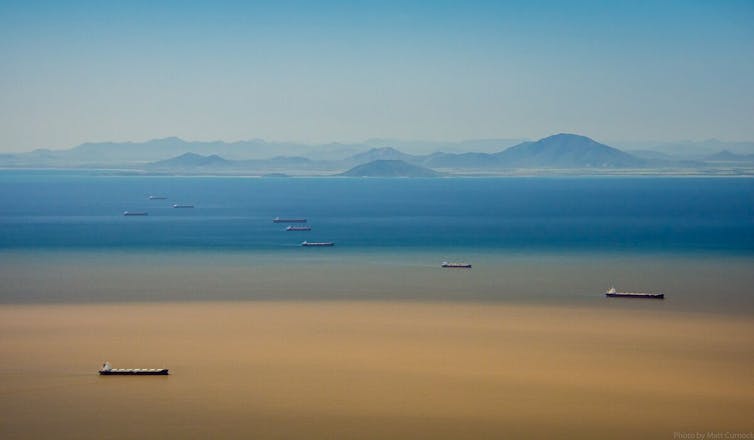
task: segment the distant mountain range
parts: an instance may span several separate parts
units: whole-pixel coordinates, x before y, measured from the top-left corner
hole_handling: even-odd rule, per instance
[[[499,169],[522,168],[633,168],[646,166],[647,161],[606,145],[597,142],[587,137],[573,134],[559,134],[533,142],[524,142],[496,153],[437,153],[424,156],[408,155],[392,148],[376,148],[349,158],[357,162],[361,161],[386,159],[391,160],[400,160],[431,168],[454,169]]]
[[[96,166],[104,164],[131,165],[141,164],[169,159],[188,152],[201,155],[218,155],[229,160],[239,160],[266,159],[284,154],[288,156],[303,156],[312,160],[325,161],[338,160],[361,153],[371,148],[382,148],[387,140],[375,139],[360,143],[347,144],[339,143],[315,144],[305,144],[290,142],[273,142],[257,139],[234,142],[212,141],[188,141],[175,137],[168,137],[141,142],[109,142],[85,143],[66,150],[37,149],[32,152],[0,155],[0,165],[89,166]],[[436,143],[415,141],[394,141],[392,147],[403,148],[418,153],[427,151],[432,152],[444,149],[451,151],[467,149],[476,146],[487,149],[492,148],[502,149],[520,142],[512,139],[487,140]]]
[[[316,169],[318,164],[327,169],[326,162],[318,163],[307,158],[295,156],[291,157],[279,156],[268,159],[252,160],[229,160],[214,154],[206,156],[190,152],[168,159],[149,163],[142,166],[148,170],[157,171],[170,171],[175,170],[196,172],[201,171],[263,171],[297,169]]]
[[[744,155],[749,155],[754,154],[754,142],[735,142],[723,141],[716,139],[709,139],[701,141],[683,141],[652,144],[647,145],[644,149],[666,154],[680,160],[701,160],[713,154],[727,150],[735,154]]]
[[[399,174],[413,175],[417,170],[404,167],[410,165],[429,171],[437,170],[447,173],[508,173],[526,169],[560,170],[682,169],[728,166],[746,167],[754,162],[754,154],[744,154],[724,151],[690,160],[653,150],[623,151],[581,135],[561,133],[532,142],[522,142],[491,152],[433,152],[425,154],[410,154],[392,146],[371,146],[364,144],[326,144],[310,146],[298,144],[274,143],[258,140],[231,143],[219,142],[187,142],[178,138],[165,138],[142,143],[87,143],[71,149],[59,151],[39,150],[29,153],[0,155],[0,167],[77,167],[130,169],[161,173],[237,173],[263,175],[273,173],[336,175],[348,170],[360,173]],[[488,149],[498,140],[479,140],[476,144]],[[364,169],[354,167],[379,161]],[[386,140],[366,141],[379,145]],[[276,155],[282,150],[291,155]]]
[[[754,154],[736,154],[731,152],[727,150],[723,150],[715,154],[708,156],[705,158],[707,161],[718,162],[754,162]]]

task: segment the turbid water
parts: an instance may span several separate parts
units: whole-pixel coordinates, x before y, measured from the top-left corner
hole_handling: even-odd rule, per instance
[[[572,178],[470,179],[284,179],[125,177],[104,173],[4,171],[0,173],[0,432],[2,438],[64,437],[69,438],[499,438],[503,437],[666,438],[691,432],[751,432],[754,403],[751,371],[754,335],[754,181],[747,179]],[[168,367],[174,373],[166,378],[101,378],[94,372],[105,359],[117,367]],[[613,284],[620,289],[664,292],[665,301],[607,299],[602,293]],[[307,217],[311,232],[288,232],[270,220],[276,216]],[[306,249],[297,245],[303,240],[336,241],[334,248]],[[443,260],[473,263],[472,270],[439,268]],[[147,217],[123,217],[124,210],[149,211]],[[194,209],[172,209],[174,203],[195,205]],[[148,200],[149,195],[165,196],[168,200]]]
[[[280,253],[225,251],[118,251],[92,250],[72,252],[62,251],[0,251],[2,287],[0,291],[0,303],[38,303],[147,302],[279,300],[342,300],[492,302],[515,304],[570,305],[601,307],[751,315],[754,311],[754,259],[740,255],[726,256],[584,253],[498,253],[448,250],[445,254],[422,251],[356,253],[335,247],[331,249],[301,249]],[[667,298],[661,302],[617,301],[605,298],[603,292],[613,285],[624,290],[664,292]],[[444,269],[439,266],[443,260],[473,262],[473,269]]]
[[[306,301],[284,302],[229,302],[86,305],[17,305],[0,307],[0,432],[3,438],[545,438],[672,438],[675,432],[750,432],[754,405],[751,370],[754,323],[750,318],[662,311],[456,303]],[[99,377],[95,370],[105,358],[118,367],[169,367],[172,374],[166,377]]]

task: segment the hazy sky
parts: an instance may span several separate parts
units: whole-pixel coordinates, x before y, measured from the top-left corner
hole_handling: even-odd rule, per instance
[[[421,1],[376,1],[164,2],[0,1],[0,151],[22,151],[40,147],[65,148],[85,141],[142,140],[173,135],[195,140],[263,138],[312,142],[355,141],[373,137],[440,140],[495,137],[537,138],[562,131],[580,133],[602,140],[659,140],[719,138],[729,140],[754,140],[754,0],[742,1]]]

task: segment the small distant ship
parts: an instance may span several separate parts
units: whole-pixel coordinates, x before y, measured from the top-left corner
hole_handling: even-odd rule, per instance
[[[273,219],[273,223],[307,223],[307,219],[303,218],[284,218],[276,217]]]
[[[109,362],[105,362],[99,372],[100,375],[169,375],[169,370],[164,368],[156,369],[113,369]]]
[[[284,230],[289,231],[311,231],[312,228],[308,226],[289,226]]]
[[[605,293],[606,297],[612,297],[635,298],[663,299],[664,299],[664,293],[631,292],[617,292],[615,288],[612,287]]]
[[[441,267],[446,268],[464,268],[471,269],[472,265],[468,263],[445,262],[442,262]]]
[[[151,195],[147,198],[149,198],[149,200],[166,200],[167,198],[168,197],[160,196]]]
[[[309,247],[331,247],[335,245],[335,243],[333,242],[313,242],[303,241],[300,246]]]
[[[188,204],[175,204],[171,207],[176,208],[194,208],[194,205]]]
[[[148,214],[147,212],[139,211],[124,211],[123,214],[125,216],[147,216]]]

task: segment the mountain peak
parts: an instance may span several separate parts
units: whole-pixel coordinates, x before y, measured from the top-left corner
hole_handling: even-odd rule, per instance
[[[512,147],[496,155],[506,167],[576,168],[618,168],[639,167],[643,165],[644,161],[640,159],[622,151],[595,141],[588,137],[580,135],[567,133],[560,133],[539,140],[535,142],[527,142]]]
[[[149,166],[159,168],[180,168],[211,167],[226,166],[233,163],[215,154],[207,156],[205,156],[191,152],[186,152],[176,157],[151,163]]]
[[[536,141],[538,143],[557,143],[573,145],[577,145],[581,144],[585,145],[590,144],[600,144],[591,138],[586,136],[570,133],[559,133],[554,135],[549,136]]]
[[[401,152],[392,147],[376,147],[371,149],[367,152],[378,153],[399,153]]]
[[[570,138],[587,139],[591,141],[592,139],[586,136],[573,133],[570,133],[562,132],[540,139],[542,141],[550,139],[561,139]]]
[[[203,158],[208,157],[210,156],[205,156],[195,153],[191,152],[187,152],[182,154],[171,159],[184,159]]]
[[[361,153],[356,154],[350,157],[350,161],[357,163],[364,163],[379,160],[397,160],[410,161],[414,158],[413,156],[402,152],[392,147],[375,147]]]
[[[357,177],[435,177],[440,174],[431,169],[411,164],[401,160],[375,160],[373,161],[359,165],[341,174],[342,176]]]
[[[174,136],[170,136],[168,137],[152,139],[150,142],[171,143],[186,143],[186,141],[178,137]]]

